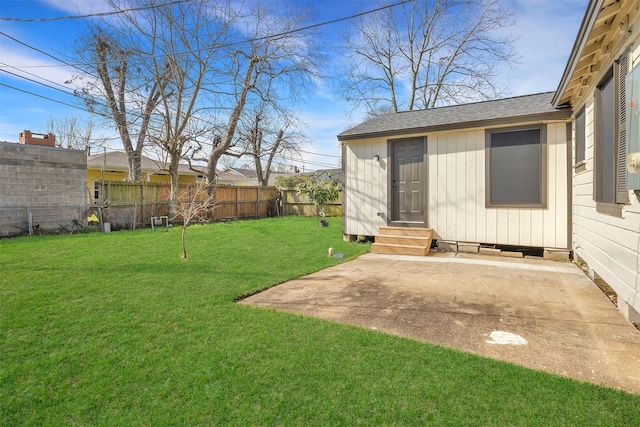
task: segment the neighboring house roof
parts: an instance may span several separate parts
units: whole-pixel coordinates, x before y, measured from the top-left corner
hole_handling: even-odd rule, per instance
[[[233,168],[225,168],[224,170],[215,172],[217,177],[218,182],[230,183],[241,182],[245,182],[255,180],[255,178],[248,177]]]
[[[246,185],[258,185],[257,174],[254,169],[242,168],[233,168],[231,167],[217,172],[218,183],[243,183]],[[268,184],[269,186],[275,185],[275,179],[279,176],[283,176],[287,177],[300,174],[288,173],[270,172]]]
[[[538,94],[515,97],[421,110],[391,113],[376,117],[338,135],[340,141],[370,137],[385,136],[436,131],[483,126],[494,124],[504,124],[544,119],[561,119],[569,117],[570,113],[569,109],[556,109],[551,102],[555,92],[547,92]]]
[[[257,174],[255,170],[254,169],[244,168],[236,168],[230,167],[232,168],[227,168],[226,171],[232,172],[240,176],[247,178],[253,179],[257,179]]]
[[[553,99],[553,104],[557,106],[570,103],[572,96],[579,96],[584,95],[583,91],[589,86],[591,79],[597,77],[602,70],[601,60],[610,61],[612,52],[621,39],[628,37],[631,26],[639,17],[638,0],[621,1],[617,0],[590,0],[588,5],[567,63],[560,82]]]
[[[105,167],[109,170],[119,170],[128,171],[128,158],[125,152],[117,151],[110,151],[112,152],[101,153],[87,156],[87,162],[88,168],[95,169]],[[142,156],[141,163],[141,168],[143,172],[151,173],[168,172],[168,166],[163,161],[155,160]],[[179,164],[179,173],[185,175],[197,175],[199,174],[189,169],[189,166],[185,164]]]
[[[319,181],[326,181],[331,179],[341,184],[344,182],[344,175],[342,169],[325,169],[323,170],[319,170],[311,172],[307,172],[300,175],[306,175],[311,176],[314,180]]]

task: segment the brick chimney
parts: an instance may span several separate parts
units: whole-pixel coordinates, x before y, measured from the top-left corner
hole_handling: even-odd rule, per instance
[[[29,130],[25,130],[19,134],[19,143],[23,144],[44,146],[51,147],[55,147],[55,136],[51,133],[45,134],[33,133]]]

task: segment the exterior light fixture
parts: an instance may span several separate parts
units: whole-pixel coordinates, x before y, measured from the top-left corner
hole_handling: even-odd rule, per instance
[[[377,162],[380,160],[380,156],[377,154],[373,156],[373,160]]]

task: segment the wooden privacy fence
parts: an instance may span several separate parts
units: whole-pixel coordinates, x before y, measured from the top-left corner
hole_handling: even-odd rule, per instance
[[[110,201],[109,206],[105,211],[110,211],[113,218],[118,217],[127,218],[122,220],[123,224],[122,228],[134,228],[142,226],[149,226],[152,217],[169,216],[170,185],[163,183],[136,183],[117,181],[106,181],[101,189],[104,199]],[[216,190],[215,207],[213,214],[213,220],[222,220],[260,218],[277,215],[276,202],[277,189],[273,187],[236,187],[218,186]],[[204,202],[207,198],[206,191],[196,184],[180,184],[178,190],[178,198],[183,201]],[[171,219],[181,223],[181,217]]]
[[[216,207],[214,211],[214,219],[218,220],[252,218],[263,218],[277,215],[276,202],[277,189],[273,187],[217,187],[216,192]]]
[[[281,190],[282,198],[282,215],[311,216],[315,216],[316,212],[314,203],[310,202],[304,195],[298,194],[298,191],[294,188]],[[327,216],[337,217],[342,216],[342,191],[340,191],[338,201],[327,203],[324,209],[326,217]]]
[[[298,194],[296,189],[279,190],[275,187],[239,186],[218,186],[216,190],[215,207],[213,215],[214,220],[261,218],[280,215],[316,216],[314,204],[308,201],[305,196]],[[153,182],[136,183],[117,181],[105,181],[100,190],[104,200],[110,200],[110,209],[112,218],[119,216],[124,217],[122,228],[134,228],[149,225],[152,217],[169,216],[170,184]],[[178,191],[179,199],[183,200],[206,201],[207,195],[197,184],[180,184]],[[342,192],[340,192],[339,200],[325,205],[325,216],[342,216]],[[175,218],[176,222],[181,222],[181,218]]]

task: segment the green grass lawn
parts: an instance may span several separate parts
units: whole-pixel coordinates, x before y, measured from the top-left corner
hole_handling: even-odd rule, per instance
[[[0,240],[0,424],[37,426],[322,425],[434,425],[637,426],[640,421],[640,397],[373,331],[305,317],[234,304],[236,298],[339,262],[326,256],[329,246],[351,258],[368,250],[368,245],[342,242],[339,219],[332,218],[329,228],[316,227],[314,218],[288,217],[197,226],[187,228],[188,261],[181,259],[180,229],[152,233],[150,229],[141,230]]]

